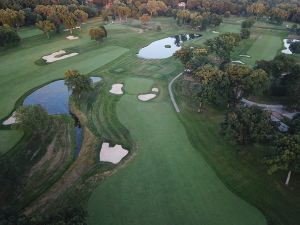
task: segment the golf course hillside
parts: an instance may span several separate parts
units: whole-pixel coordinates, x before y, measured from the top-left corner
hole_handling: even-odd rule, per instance
[[[56,1],[52,0],[0,1],[0,224],[9,225],[298,225],[300,220],[300,20],[300,3],[290,0],[267,1],[215,0],[190,0],[181,2],[160,0],[133,1],[73,0]]]

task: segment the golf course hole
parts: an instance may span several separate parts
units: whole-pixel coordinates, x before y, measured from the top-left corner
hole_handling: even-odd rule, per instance
[[[101,162],[110,162],[114,164],[116,164],[120,162],[128,153],[128,150],[124,149],[121,145],[115,145],[114,147],[110,147],[109,145],[110,144],[105,142],[102,145],[99,156]]]
[[[123,85],[124,84],[113,84],[111,90],[109,92],[113,94],[120,95],[124,94],[123,93],[123,89],[122,91]]]
[[[49,55],[44,56],[41,58],[47,62],[45,63],[50,63],[61,60],[71,57],[78,55],[80,53],[72,53],[66,54],[68,53],[64,50],[60,50],[58,51],[53,53]]]

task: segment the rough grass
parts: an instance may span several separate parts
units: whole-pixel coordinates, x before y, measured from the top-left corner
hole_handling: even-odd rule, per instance
[[[18,143],[22,137],[23,136],[23,132],[22,131],[12,130],[0,130],[0,155],[5,153]]]

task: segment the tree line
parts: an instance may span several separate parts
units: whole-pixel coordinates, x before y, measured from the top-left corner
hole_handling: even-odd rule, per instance
[[[256,62],[254,69],[247,65],[237,64],[231,63],[231,53],[245,35],[243,29],[249,29],[249,33],[254,21],[248,20],[241,25],[241,34],[233,33],[225,33],[218,36],[205,42],[205,47],[199,48],[182,48],[173,55],[177,58],[184,64],[186,73],[182,88],[185,95],[188,96],[189,101],[199,112],[203,111],[208,104],[222,107],[226,112],[224,116],[224,120],[220,125],[221,129],[221,133],[239,145],[250,145],[254,143],[260,143],[269,146],[261,160],[266,166],[268,172],[273,173],[280,170],[288,171],[286,182],[288,186],[292,171],[299,171],[300,167],[300,115],[295,117],[291,120],[284,121],[290,126],[287,132],[283,132],[278,129],[280,123],[273,119],[271,112],[265,111],[256,106],[248,107],[241,102],[242,99],[253,95],[260,94],[282,96],[286,97],[288,106],[295,109],[300,109],[300,67],[292,56],[282,54],[277,56],[271,61],[260,60]]]

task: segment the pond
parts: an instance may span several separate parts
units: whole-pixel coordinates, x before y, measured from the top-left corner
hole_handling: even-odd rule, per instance
[[[41,105],[50,115],[61,114],[66,114],[70,115],[74,118],[75,122],[76,147],[75,152],[75,158],[77,157],[80,151],[82,140],[82,130],[80,124],[78,120],[74,115],[70,113],[69,108],[69,98],[71,94],[67,87],[64,83],[64,80],[59,80],[50,83],[38,89],[26,97],[22,105]],[[91,77],[93,83],[101,81],[101,77]]]
[[[138,57],[146,59],[162,59],[170,57],[178,50],[181,48],[181,44],[186,41],[201,37],[203,35],[199,34],[179,34],[181,35],[177,35],[158,40],[151,43],[147,46],[141,49],[137,55]]]

